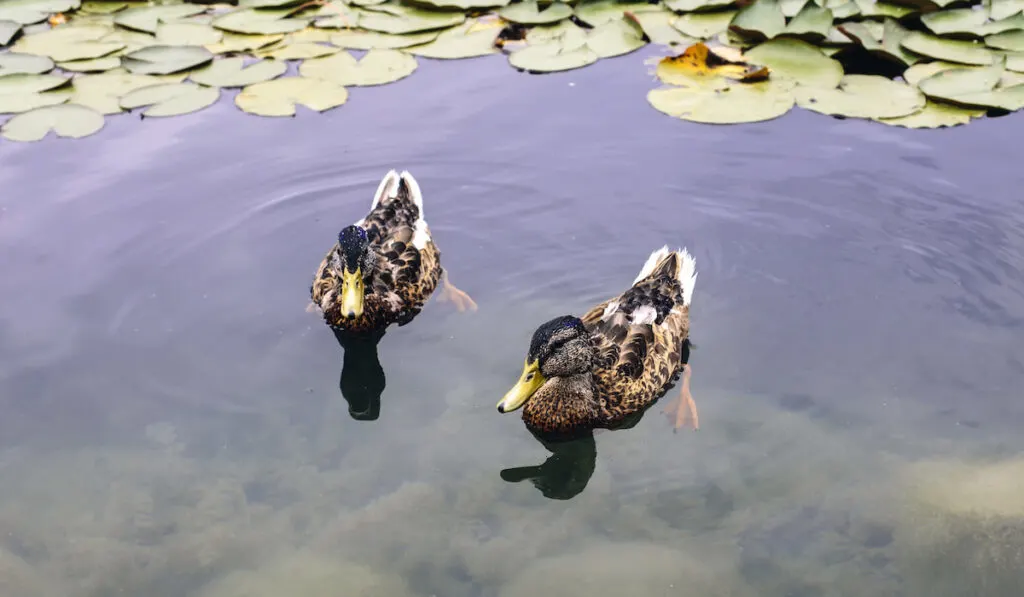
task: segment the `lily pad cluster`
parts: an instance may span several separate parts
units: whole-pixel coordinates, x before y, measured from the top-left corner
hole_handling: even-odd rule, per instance
[[[1024,107],[1024,0],[850,0],[234,0],[220,4],[205,0],[3,0],[0,4],[0,115],[10,115],[0,131],[7,140],[32,141],[46,136],[83,137],[101,130],[107,116],[134,111],[145,117],[167,117],[202,110],[229,93],[238,109],[261,116],[293,116],[299,106],[321,112],[348,102],[349,88],[388,84],[412,75],[422,59],[462,59],[504,53],[511,67],[534,73],[572,70],[656,44],[668,49],[653,71],[664,85],[647,96],[654,108],[677,118],[706,123],[741,123],[776,118],[796,106],[835,116],[865,118],[907,127],[952,126],[992,112],[1014,111]]]

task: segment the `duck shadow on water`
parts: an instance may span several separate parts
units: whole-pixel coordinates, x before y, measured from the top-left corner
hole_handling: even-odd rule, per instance
[[[386,386],[386,377],[378,356],[378,346],[384,335],[383,330],[370,335],[351,335],[335,329],[334,336],[343,350],[343,359],[339,382],[339,390],[349,406],[349,414],[353,419],[363,421],[375,421],[380,417],[381,397]]]

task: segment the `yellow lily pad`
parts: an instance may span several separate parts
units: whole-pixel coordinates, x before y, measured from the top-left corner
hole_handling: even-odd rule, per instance
[[[254,84],[245,88],[235,97],[235,103],[242,110],[255,115],[282,117],[295,115],[297,105],[302,105],[310,109],[321,112],[343,105],[348,100],[348,92],[344,87],[332,82],[304,77],[284,77],[268,81]]]

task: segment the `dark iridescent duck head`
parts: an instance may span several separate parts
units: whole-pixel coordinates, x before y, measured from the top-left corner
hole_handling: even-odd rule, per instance
[[[583,323],[579,318],[567,315],[555,318],[541,325],[533,334],[521,377],[514,387],[507,392],[497,406],[499,412],[504,413],[515,411],[523,406],[547,381],[559,378],[568,378],[589,373],[592,369],[594,361],[594,350],[591,344],[590,336]]]
[[[335,256],[336,266],[341,272],[342,284],[341,293],[342,297],[341,312],[346,318],[357,318],[362,316],[365,293],[365,279],[370,272],[372,262],[370,257],[369,242],[369,235],[365,229],[356,225],[350,225],[340,231],[338,237],[338,249]]]

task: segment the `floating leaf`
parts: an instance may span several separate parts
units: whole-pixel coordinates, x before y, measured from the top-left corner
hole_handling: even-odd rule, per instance
[[[914,65],[922,59],[919,56],[904,49],[902,45],[903,41],[909,33],[894,19],[890,18],[886,18],[883,25],[882,44],[882,48],[880,54],[886,57],[905,65]]]
[[[588,32],[586,45],[601,58],[610,58],[630,53],[646,45],[642,31],[636,23],[620,18],[616,20],[607,22],[594,28]]]
[[[767,41],[745,53],[746,58],[751,61],[768,66],[775,77],[789,79],[798,84],[807,85],[823,88],[835,88],[843,77],[843,68],[839,62],[822,54],[820,50],[805,42],[794,39],[780,38]]]
[[[985,37],[985,44],[991,48],[1010,51],[1024,51],[1024,30],[1012,30]]]
[[[299,73],[305,77],[330,81],[342,86],[370,86],[391,83],[411,75],[417,69],[417,63],[414,57],[398,50],[382,50],[374,49],[368,51],[363,58],[358,60],[347,52],[343,51],[328,57],[305,61],[299,68]]]
[[[808,4],[814,4],[813,0],[779,0],[779,6],[785,17],[790,18],[794,17]]]
[[[863,14],[865,16],[869,16],[869,12],[873,12],[873,16],[882,16],[882,11],[877,10],[878,4],[873,0],[847,0],[849,1],[836,3],[828,2],[825,6],[831,10],[834,19],[849,19],[855,16]],[[895,7],[899,10],[906,10],[907,13],[912,12],[910,9],[905,9],[902,7]],[[867,7],[867,11],[863,10]]]
[[[442,9],[460,9],[464,11],[472,9],[502,7],[508,5],[511,0],[418,0],[422,3],[427,4]],[[364,6],[377,4],[384,0],[360,0],[362,1],[352,3],[364,5]]]
[[[375,49],[395,49],[408,48],[416,46],[423,48],[422,44],[426,44],[439,37],[438,32],[426,32],[398,35],[383,33],[375,31],[355,30],[347,30],[332,35],[330,40],[333,45],[343,48],[364,50]],[[450,33],[446,31],[442,33]]]
[[[236,105],[242,110],[253,114],[265,116],[295,116],[295,106],[299,104],[320,112],[342,105],[347,101],[348,93],[344,87],[328,81],[299,77],[286,77],[254,84],[246,87],[235,98]]]
[[[72,72],[99,72],[106,71],[117,68],[121,66],[121,60],[117,57],[109,56],[95,59],[79,60],[57,63],[62,70]]]
[[[570,45],[566,43],[566,38],[560,38],[536,45],[531,45],[509,54],[509,64],[515,68],[531,72],[552,72],[570,70],[584,67],[597,61],[600,56],[584,44],[574,43]]]
[[[1008,52],[1006,55],[1006,61],[1005,66],[1006,70],[1024,73],[1024,53],[1018,53]],[[0,73],[2,73],[2,63],[0,63]],[[3,55],[0,55],[1,59]]]
[[[156,32],[156,40],[160,45],[183,46],[191,45],[200,46],[205,46],[219,43],[223,38],[223,33],[207,25],[184,22],[177,22],[173,23],[159,23]]]
[[[907,83],[911,85],[918,86],[921,81],[943,70],[972,68],[972,67],[960,64],[940,61],[934,62],[920,63],[910,67],[904,71],[903,76]]]
[[[30,25],[45,21],[52,14],[65,12],[77,8],[80,4],[80,0],[3,0],[0,4],[0,20],[12,21],[24,25]]]
[[[674,13],[658,10],[660,11],[647,11],[627,14],[626,17],[635,21],[652,43],[669,46],[689,46],[698,40],[690,36],[682,34],[673,24],[677,18]]]
[[[278,8],[295,6],[303,3],[305,0],[239,0],[238,4],[240,7],[255,8]]]
[[[736,15],[736,11],[693,13],[681,15],[672,25],[684,35],[700,39],[709,39],[728,30],[729,24]]]
[[[61,104],[34,109],[14,116],[2,126],[2,136],[11,141],[31,142],[41,140],[52,130],[58,137],[73,138],[82,138],[96,133],[104,126],[104,119],[102,115],[86,107],[72,104]]]
[[[755,39],[770,39],[782,33],[786,27],[785,18],[780,8],[777,0],[755,0],[740,10],[731,21],[729,28],[747,37]]]
[[[989,17],[994,21],[1002,20],[1019,14],[1024,8],[1024,0],[992,0],[989,3]]]
[[[484,28],[475,28],[475,21],[442,32],[434,39],[428,43],[407,48],[406,51],[412,54],[428,58],[439,59],[458,59],[482,56],[497,53],[494,43],[501,30],[492,27]],[[332,43],[338,43],[332,39]]]
[[[881,118],[895,118],[912,114],[923,108],[925,104],[925,98],[918,90],[908,85],[875,75],[845,75],[837,88],[825,88],[799,87],[793,89],[797,104],[806,109],[828,115],[874,119]]]
[[[498,14],[505,20],[522,24],[551,24],[567,18],[573,15],[573,9],[567,4],[560,2],[553,2],[541,10],[536,0],[525,0],[501,9]]]
[[[303,19],[287,18],[294,13],[294,9],[268,10],[246,8],[232,11],[216,18],[212,21],[212,25],[217,28],[235,33],[264,35],[289,33],[304,29],[307,25],[307,21]]]
[[[12,52],[0,53],[0,76],[15,74],[41,74],[51,70],[54,66],[54,62],[49,57],[29,54],[24,54]]]
[[[682,86],[716,86],[720,88],[726,85],[724,78],[740,81],[762,80],[768,76],[768,71],[761,65],[733,61],[713,52],[705,43],[697,43],[687,48],[682,54],[672,57],[665,57],[658,61],[655,73],[658,78],[666,84]]]
[[[263,60],[247,65],[242,57],[220,59],[203,68],[193,72],[188,76],[193,82],[212,87],[243,87],[277,78],[287,72],[287,63],[270,60]]]
[[[0,95],[0,114],[11,114],[24,112],[41,107],[49,106],[64,103],[68,98],[68,94],[46,93],[16,93],[12,94],[4,94]]]
[[[263,48],[280,41],[284,38],[284,34],[263,35],[239,34],[235,33],[225,32],[221,41],[218,43],[205,46],[208,51],[217,54],[221,54],[253,51]]]
[[[783,33],[787,35],[796,36],[807,39],[819,41],[826,37],[833,21],[833,15],[831,10],[817,6],[814,2],[808,2],[800,11],[785,27]]]
[[[21,73],[17,74],[11,74],[0,77],[0,95],[9,94],[18,94],[40,92],[50,90],[61,86],[67,83],[68,79],[62,76],[45,74],[30,74]]]
[[[654,108],[668,115],[690,121],[709,124],[725,124],[759,122],[775,119],[787,113],[794,106],[794,99],[789,90],[768,80],[758,83],[734,84],[722,89],[703,87],[675,87],[655,89],[648,93],[647,99]]]
[[[985,112],[984,110],[964,108],[928,101],[923,109],[908,116],[888,119],[884,118],[875,119],[879,122],[890,125],[913,129],[951,127],[966,124],[973,118],[981,117]]]
[[[155,76],[134,74],[121,70],[94,75],[79,76],[74,79],[70,102],[88,107],[102,114],[114,114],[122,112],[119,102],[119,97],[135,89],[147,86],[176,81],[183,79],[184,75]]]
[[[960,106],[987,108],[1009,111],[1015,111],[1024,108],[1024,84],[1019,84],[1010,87],[996,88],[990,91],[957,96],[955,100]]]
[[[921,20],[926,27],[937,35],[946,35],[952,33],[972,32],[982,26],[989,19],[986,11],[965,8],[960,9],[937,11],[922,15]]]
[[[126,55],[122,59],[124,67],[131,72],[138,74],[169,74],[188,70],[209,63],[214,56],[203,47],[193,46],[164,46],[158,45],[141,49]]]
[[[151,34],[156,34],[160,23],[166,23],[203,12],[204,7],[188,4],[168,4],[164,5],[158,5],[135,7],[117,13],[114,19],[114,23],[126,28]]]
[[[1003,66],[1000,62],[991,66],[985,67],[972,67],[945,69],[928,76],[918,82],[917,86],[928,98],[949,101],[957,101],[957,97],[991,91],[999,83],[1003,70]]]
[[[378,9],[386,7],[390,12],[377,12],[368,10],[360,14],[358,25],[364,29],[393,34],[404,34],[441,29],[461,24],[465,19],[465,14],[457,12],[430,12],[400,5],[396,7],[384,4],[370,8]]]
[[[301,42],[287,45],[261,54],[278,60],[288,60],[311,59],[332,55],[339,51],[338,47],[310,42]]]
[[[622,19],[627,12],[638,14],[645,12],[660,11],[659,6],[643,2],[621,2],[617,0],[595,0],[597,1],[582,2],[576,6],[573,13],[577,19],[593,27],[617,20]]]
[[[116,13],[128,7],[129,2],[107,1],[88,0],[83,2],[80,8],[80,12],[90,14],[107,15]]]
[[[702,11],[723,8],[734,4],[736,0],[666,0],[664,3],[666,7],[675,12],[680,13],[692,13],[696,11]]]
[[[962,41],[940,38],[917,32],[911,32],[902,40],[901,45],[912,52],[937,59],[973,65],[987,65],[993,61],[994,53],[982,45],[969,41]]]
[[[142,112],[142,116],[153,117],[163,117],[180,115],[195,112],[214,104],[219,98],[221,91],[217,88],[202,86],[187,82],[161,84],[139,88],[128,93],[121,98],[120,103],[121,107],[128,110],[146,106],[151,106]]]
[[[0,20],[0,46],[7,46],[11,41],[21,30],[21,25],[17,22],[6,20]]]

